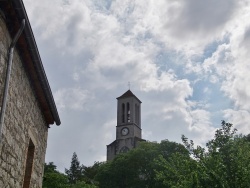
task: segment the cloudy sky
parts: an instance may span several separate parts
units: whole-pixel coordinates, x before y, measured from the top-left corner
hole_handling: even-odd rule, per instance
[[[159,141],[166,139],[172,141],[181,142],[181,134],[185,135],[199,144],[203,144],[214,135],[215,129],[219,127],[222,119],[233,123],[239,131],[245,134],[250,132],[250,83],[250,67],[248,50],[250,46],[250,0],[112,0],[52,0],[42,0],[24,0],[25,5],[45,69],[56,103],[62,123],[59,127],[53,125],[49,131],[49,137],[46,158],[47,162],[53,161],[62,172],[69,167],[73,152],[76,152],[81,163],[85,165],[91,165],[96,161],[104,161],[106,157],[106,145],[110,144],[115,138],[116,122],[116,98],[128,90],[128,81],[132,91],[142,102],[142,120],[143,138],[152,141]]]

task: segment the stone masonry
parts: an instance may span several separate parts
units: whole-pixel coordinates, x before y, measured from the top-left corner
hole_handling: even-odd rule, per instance
[[[31,84],[31,82],[28,76],[18,53],[18,48],[15,48],[11,76],[8,100],[7,105],[5,119],[2,132],[2,139],[0,142],[0,188],[24,188],[28,187],[37,188],[42,188],[43,167],[45,160],[45,156],[47,140],[48,128],[44,117]],[[5,76],[8,54],[7,54],[11,41],[4,19],[0,15],[0,100],[2,101],[3,88]]]
[[[141,102],[129,89],[128,91],[124,93],[124,94],[117,98],[117,117],[116,136],[116,140],[111,143],[112,144],[107,145],[107,161],[113,160],[119,153],[123,153],[128,151],[138,146],[139,142],[145,141],[146,140],[142,139],[141,118]],[[127,130],[124,134],[123,130]]]

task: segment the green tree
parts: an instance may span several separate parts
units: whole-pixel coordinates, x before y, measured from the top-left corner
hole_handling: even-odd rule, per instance
[[[139,188],[143,187],[148,188],[215,188],[242,188],[249,187],[250,183],[250,134],[245,136],[236,134],[236,129],[234,129],[232,124],[222,121],[220,129],[216,130],[214,138],[207,142],[206,147],[196,146],[192,140],[188,140],[185,136],[181,136],[183,144],[180,144],[166,140],[161,141],[161,143],[145,142],[141,142],[138,147],[126,153],[119,154],[114,160],[102,163],[97,162],[92,166],[86,167],[81,165],[75,152],[73,155],[70,169],[65,171],[67,176],[58,172],[55,165],[52,162],[45,166],[44,187],[49,188],[51,187],[56,188],[97,188],[98,186],[101,188]]]
[[[77,158],[76,154],[74,152],[72,159],[72,168],[68,170],[67,171],[69,175],[66,175],[56,170],[56,164],[55,166],[53,162],[51,162],[47,164],[45,163],[44,169],[43,188],[97,188],[96,184],[95,186],[94,178],[97,172],[99,167],[102,163],[98,162],[95,162],[94,166],[86,167],[82,166],[84,165],[80,165],[80,163]],[[73,173],[75,182],[71,181],[68,180],[71,178]],[[78,169],[79,171],[78,171],[74,169]],[[72,172],[69,171],[72,170]],[[81,173],[79,173],[80,170]]]
[[[208,152],[206,153],[206,157],[203,161],[204,167],[206,168],[207,174],[209,174],[211,178],[210,182],[213,180],[217,180],[214,182],[218,182],[218,186],[223,187],[236,188],[244,187],[248,187],[250,183],[250,142],[244,136],[240,135],[236,135],[236,129],[233,129],[233,125],[222,120],[222,128],[217,130],[213,139],[206,144]]]
[[[200,187],[198,186],[197,175],[197,165],[196,161],[189,157],[190,156],[183,155],[180,153],[173,153],[168,159],[162,157],[164,156],[159,156],[155,161],[158,165],[159,167],[155,169],[156,173],[156,179],[161,186],[161,187],[170,188],[189,188]]]
[[[83,181],[78,181],[74,184],[72,184],[67,187],[68,188],[99,188],[97,186],[88,184]]]
[[[68,180],[66,175],[61,173],[60,172],[56,170],[56,166],[53,162],[49,162],[47,165],[45,162],[44,169],[43,184],[43,188],[66,188],[68,184]]]
[[[187,151],[183,145],[168,141],[169,140],[165,140],[160,143],[146,142],[141,142],[138,147],[126,153],[120,154],[113,160],[101,165],[99,170],[96,176],[96,179],[99,183],[99,188],[110,188],[108,187],[117,188],[139,188],[143,187],[150,188],[162,188],[162,183],[156,179],[156,174],[155,170],[159,167],[155,160],[160,156],[168,158],[170,156],[174,153],[183,153],[183,155],[189,156]]]
[[[65,169],[65,173],[66,173],[70,184],[75,184],[79,181],[82,181],[83,179],[84,166],[82,165],[80,165],[80,161],[79,161],[76,153],[74,152],[72,157],[71,164],[70,168],[69,169]]]
[[[94,164],[95,165],[91,166],[86,167],[88,166],[83,167],[83,179],[85,183],[86,181],[86,184],[93,185],[97,184],[96,183],[96,181],[94,179],[96,175],[97,174],[100,167],[103,163],[104,162],[94,162]]]
[[[189,141],[185,136],[182,137],[183,143],[186,148],[189,152],[191,157],[187,158],[186,156],[174,154],[171,158],[166,159],[162,157],[156,160],[161,169],[156,171],[157,179],[162,182],[165,187],[189,187],[198,188],[200,187],[209,188],[213,187],[218,188],[240,188],[249,187],[250,183],[250,147],[249,136],[236,135],[236,129],[233,129],[233,125],[222,120],[221,129],[216,130],[214,138],[208,142],[204,148],[200,146],[195,147],[192,140]]]

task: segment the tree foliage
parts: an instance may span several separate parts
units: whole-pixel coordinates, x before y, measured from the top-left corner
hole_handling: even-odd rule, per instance
[[[70,168],[69,169],[65,169],[65,173],[66,173],[70,184],[75,184],[79,181],[83,180],[83,176],[84,166],[82,165],[80,165],[80,161],[79,161],[76,153],[74,152],[72,157],[71,164]]]
[[[148,188],[216,188],[242,188],[249,187],[250,183],[250,135],[236,135],[237,130],[233,128],[232,124],[222,121],[221,128],[216,130],[215,134],[213,139],[209,140],[205,146],[196,146],[195,143],[182,135],[182,144],[164,140],[160,143],[148,142],[141,142],[138,147],[126,153],[122,153],[116,156],[114,160],[106,162],[97,162],[92,166],[87,167],[80,164],[76,154],[74,153],[72,159],[70,169],[65,171],[66,175],[58,172],[54,163],[45,164],[44,184],[43,188],[98,188],[139,188],[143,187]]]
[[[155,160],[160,156],[167,158],[175,153],[182,153],[180,154],[188,157],[188,152],[183,145],[168,141],[169,140],[165,140],[160,143],[161,144],[149,142],[141,142],[138,148],[136,148],[127,153],[120,154],[112,161],[110,161],[100,167],[99,171],[97,174],[96,179],[99,183],[99,188],[107,188],[111,187],[116,188],[126,188],[128,187],[133,188],[150,187],[155,188],[162,187],[162,184],[156,180],[156,169],[161,168],[156,164]]]
[[[221,129],[216,130],[214,138],[208,142],[204,148],[200,146],[195,147],[193,141],[189,141],[185,136],[182,136],[183,143],[189,152],[191,157],[188,160],[178,156],[174,157],[170,160],[161,159],[157,160],[159,166],[163,167],[163,169],[157,172],[157,179],[163,182],[164,186],[169,187],[197,187],[208,188],[212,187],[221,188],[239,188],[248,187],[250,183],[250,146],[249,137],[236,134],[237,129],[233,129],[233,125],[222,120]],[[182,164],[179,166],[176,164]]]
[[[43,188],[63,188],[67,187],[68,183],[68,179],[66,175],[61,173],[60,172],[56,170],[56,167],[53,162],[51,162],[47,164],[45,163],[44,169],[43,184]]]
[[[83,181],[90,185],[95,185],[97,183],[94,179],[96,175],[97,174],[100,167],[103,163],[104,162],[95,162],[93,166],[88,166],[90,167],[84,166],[83,169]]]
[[[47,164],[45,162],[44,171],[43,188],[97,188],[94,184],[94,177],[97,172],[97,170],[101,163],[97,162],[91,167],[86,167],[82,165],[81,166],[78,160],[76,153],[73,153],[73,155],[70,168],[68,171],[66,168],[66,174],[60,173],[60,172],[56,170],[56,164],[55,166],[53,162],[51,162]]]

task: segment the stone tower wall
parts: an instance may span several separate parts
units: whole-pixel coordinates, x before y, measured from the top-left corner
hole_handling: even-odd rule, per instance
[[[126,152],[138,146],[139,141],[146,141],[142,139],[141,120],[141,101],[129,90],[126,92],[121,96],[117,98],[117,117],[116,136],[116,140],[107,146],[107,161],[112,160],[114,159],[117,154]],[[129,129],[128,130],[127,134],[122,134],[122,130],[125,128]]]
[[[24,180],[27,180],[24,187],[41,188],[42,186],[43,168],[45,160],[45,155],[47,144],[47,139],[48,129],[37,100],[35,94],[32,89],[31,83],[19,56],[17,48],[15,48],[10,83],[9,91],[4,124],[2,130],[2,140],[0,140],[0,187],[23,188]],[[2,98],[4,83],[8,55],[8,51],[11,41],[4,19],[0,15],[0,102]],[[29,182],[29,172],[31,172],[31,177]],[[28,163],[26,161],[28,157]]]

